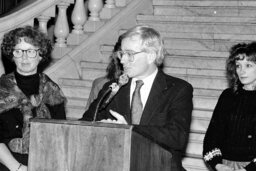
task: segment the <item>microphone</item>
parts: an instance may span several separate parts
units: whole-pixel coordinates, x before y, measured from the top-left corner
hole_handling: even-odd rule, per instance
[[[123,85],[127,84],[127,83],[129,79],[127,75],[125,74],[123,74],[119,77],[118,84],[116,83],[112,83],[109,87],[111,90],[111,92],[105,101],[101,106],[100,110],[104,109],[110,102],[115,95],[116,95],[119,90]]]
[[[127,74],[123,74],[119,77],[118,82],[118,83],[113,82],[105,92],[98,103],[96,107],[96,109],[94,115],[93,122],[97,121],[96,120],[96,116],[97,118],[98,111],[103,109],[110,103],[113,98],[117,93],[122,86],[128,83],[129,78]],[[102,105],[101,105],[103,98],[104,100],[107,94],[109,94],[109,95],[106,99]]]

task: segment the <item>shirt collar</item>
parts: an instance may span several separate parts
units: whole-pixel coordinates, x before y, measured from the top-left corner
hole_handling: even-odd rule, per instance
[[[152,84],[157,74],[158,70],[158,67],[154,72],[142,80],[144,83],[145,84]],[[132,78],[132,84],[136,84],[134,83],[139,79],[135,78]]]

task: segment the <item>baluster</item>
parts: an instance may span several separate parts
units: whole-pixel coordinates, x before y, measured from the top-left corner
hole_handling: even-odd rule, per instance
[[[106,0],[106,5],[105,3],[104,7],[100,13],[100,18],[105,19],[109,19],[113,17],[111,16],[113,16],[120,10],[118,9],[117,9],[115,4],[115,0]]]
[[[103,6],[103,1],[101,0],[89,0],[88,4],[88,8],[90,12],[90,15],[88,20],[85,24],[84,27],[84,31],[89,32],[93,32],[95,31],[99,28],[104,24],[104,22],[100,20],[99,16],[99,12],[102,10]]]
[[[106,5],[105,3],[104,7],[109,8],[115,8],[115,0],[106,0]]]
[[[87,19],[86,13],[87,13],[84,2],[84,0],[76,0],[76,2],[72,13],[71,20],[74,26],[73,27],[72,33],[68,35],[67,43],[73,45],[77,45],[83,40],[87,37],[84,33],[83,28],[83,24],[84,26],[85,22]]]
[[[122,7],[126,6],[129,0],[116,0],[115,3],[116,6],[118,7]]]
[[[69,50],[70,52],[71,48],[67,48],[66,39],[68,37],[69,31],[69,27],[66,14],[67,8],[69,5],[69,3],[61,1],[57,6],[58,6],[58,14],[56,24],[55,22],[54,34],[56,38],[55,48],[54,49],[52,57],[56,59],[63,57]]]
[[[48,35],[47,26],[47,24],[50,18],[49,16],[41,15],[38,17],[37,18],[37,19],[39,23],[39,29],[44,33]]]
[[[103,1],[101,0],[89,0],[88,5],[88,7],[90,11],[90,15],[89,20],[92,21],[100,21],[99,14],[99,13],[102,9],[103,5]]]

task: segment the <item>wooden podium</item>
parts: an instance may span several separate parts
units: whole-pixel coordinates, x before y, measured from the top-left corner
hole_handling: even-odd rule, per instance
[[[133,126],[126,125],[99,123],[94,123],[82,121],[54,120],[40,119],[33,119],[31,122],[29,159],[29,163],[28,165],[29,171],[171,171],[171,153],[153,142],[153,141],[134,131]]]

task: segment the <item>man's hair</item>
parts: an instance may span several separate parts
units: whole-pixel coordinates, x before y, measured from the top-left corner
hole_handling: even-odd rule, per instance
[[[242,84],[239,79],[236,70],[236,61],[241,60],[242,60],[245,58],[249,61],[256,63],[256,42],[253,42],[249,43],[240,43],[235,45],[231,47],[230,52],[229,58],[227,60],[227,66],[226,64],[227,73],[230,83],[231,89],[232,87],[235,93],[238,89],[238,88],[242,86]]]
[[[163,41],[161,36],[159,32],[152,28],[144,25],[139,25],[130,29],[122,35],[122,37],[123,39],[128,38],[135,36],[139,36],[139,37],[142,41],[142,50],[144,50],[150,52],[155,52],[156,54],[156,58],[155,63],[157,66],[161,66],[163,63],[163,62],[165,55],[165,51]]]

